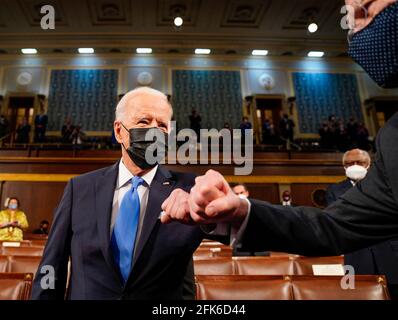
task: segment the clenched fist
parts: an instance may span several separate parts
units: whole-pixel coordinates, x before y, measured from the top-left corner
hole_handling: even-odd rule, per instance
[[[221,174],[213,170],[208,170],[204,176],[197,177],[195,181],[195,185],[191,190],[189,194],[179,189],[174,190],[169,197],[162,205],[162,209],[164,213],[161,218],[162,223],[168,223],[172,221],[177,221],[188,224],[210,224],[224,222],[239,225],[247,215],[249,206],[246,199],[242,199],[235,195],[227,182]]]

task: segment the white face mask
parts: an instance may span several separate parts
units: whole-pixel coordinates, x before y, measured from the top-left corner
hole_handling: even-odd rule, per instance
[[[345,168],[346,176],[350,179],[356,181],[358,181],[363,179],[366,177],[367,171],[368,169],[363,167],[359,165],[355,165]]]

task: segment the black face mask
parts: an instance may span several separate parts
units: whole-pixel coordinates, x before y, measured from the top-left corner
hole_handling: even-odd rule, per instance
[[[354,34],[349,47],[349,54],[369,75],[380,87],[387,88],[393,88],[398,87],[398,2],[391,5],[378,14],[370,24],[362,30]]]
[[[148,128],[135,128],[127,129],[122,123],[122,125],[129,133],[130,146],[127,149],[122,142],[123,147],[127,152],[132,161],[140,168],[144,170],[150,169],[154,167],[165,157],[168,139],[168,134],[156,127]]]

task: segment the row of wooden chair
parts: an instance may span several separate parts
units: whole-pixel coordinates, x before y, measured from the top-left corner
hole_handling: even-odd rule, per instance
[[[33,273],[0,273],[0,300],[29,300],[31,295],[32,282],[33,278]]]
[[[0,272],[4,273],[8,272],[9,273],[31,273],[35,275],[39,266],[41,260],[41,256],[16,256],[0,255]]]
[[[390,299],[386,284],[385,276],[356,276],[353,283],[349,284],[341,277],[334,276],[324,277],[302,276],[247,276],[231,275],[229,276],[196,276],[196,299],[199,300],[388,300]],[[29,273],[0,273],[0,300],[29,300],[31,293],[33,274]]]
[[[227,276],[204,275],[195,277],[196,285],[196,299],[199,300],[389,300],[390,298],[384,276],[355,276],[350,284],[344,277],[338,276],[255,276],[231,275]]]
[[[327,257],[305,257],[281,256],[271,257],[230,257],[208,258],[198,258],[194,259],[194,269],[195,275],[314,275],[314,266],[318,266],[317,270],[324,274],[335,275],[344,275],[343,260],[343,256]]]
[[[15,247],[38,247],[36,246],[44,247],[47,241],[46,239],[41,239],[43,240],[37,239],[33,240],[29,240],[15,241],[0,241],[0,246],[2,247],[6,247],[10,246]]]
[[[15,256],[19,255],[26,256],[41,256],[43,255],[44,247],[42,246],[31,246],[11,247],[3,246],[1,247],[0,248],[0,255],[10,255]]]

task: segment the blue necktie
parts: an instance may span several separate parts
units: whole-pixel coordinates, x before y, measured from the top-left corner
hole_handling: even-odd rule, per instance
[[[122,275],[125,282],[127,281],[131,268],[135,244],[139,221],[140,211],[140,202],[138,192],[138,186],[144,183],[144,181],[141,177],[135,176],[131,180],[132,185],[131,189],[127,191],[122,200],[113,230],[111,242],[113,252],[116,261],[119,266]]]

